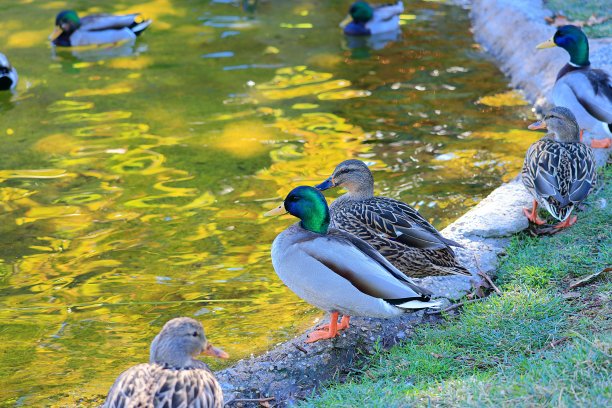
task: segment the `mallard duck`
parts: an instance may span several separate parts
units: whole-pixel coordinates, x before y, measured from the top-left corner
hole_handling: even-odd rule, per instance
[[[570,56],[570,62],[559,71],[552,93],[552,98],[555,105],[567,107],[573,112],[581,129],[586,129],[590,134],[606,136],[604,139],[592,139],[591,146],[595,147],[606,148],[612,145],[612,84],[612,79],[608,73],[599,69],[590,68],[588,39],[581,29],[572,25],[566,25],[558,28],[552,39],[537,45],[538,50],[558,46],[566,50]]]
[[[313,187],[301,186],[291,191],[280,206],[268,212],[267,216],[288,212],[302,220],[280,233],[273,242],[271,252],[274,269],[280,278],[291,290],[308,303],[331,313],[330,324],[309,334],[307,343],[338,336],[338,331],[349,327],[350,316],[356,315],[383,318],[398,316],[409,310],[440,307],[440,303],[431,300],[431,292],[416,285],[392,265],[369,244],[354,236],[329,226],[330,219],[328,206],[322,194]],[[340,312],[343,316],[339,326],[337,320]]]
[[[74,10],[66,10],[59,13],[56,18],[55,29],[49,38],[53,44],[57,46],[70,47],[96,45],[121,42],[135,39],[139,35],[152,23],[152,20],[145,20],[140,14],[114,15],[103,14],[87,16],[80,19]]]
[[[211,371],[205,363],[194,358],[201,353],[220,358],[229,358],[228,354],[210,344],[206,339],[202,325],[196,320],[185,317],[169,320],[151,343],[149,363],[136,365],[123,372],[117,379],[111,388],[102,408],[137,407],[161,408],[166,407],[185,407],[220,408],[224,405],[221,387]]]
[[[387,4],[374,7],[364,1],[357,1],[350,6],[349,14],[340,24],[345,34],[352,36],[363,36],[374,35],[399,29],[399,16],[404,10],[403,2],[399,1],[394,4]]]
[[[0,90],[11,90],[15,89],[18,81],[18,77],[16,69],[11,65],[8,59],[4,54],[0,53]]]
[[[443,237],[434,227],[413,208],[402,202],[389,198],[374,196],[374,180],[371,172],[366,164],[359,160],[350,159],[340,163],[329,178],[315,187],[322,191],[330,188],[341,186],[349,191],[337,199],[330,206],[332,226],[352,234],[367,242],[375,248],[397,268],[410,277],[420,277],[451,274],[472,276],[457,260],[450,246],[462,246],[454,241]]]
[[[573,209],[584,200],[592,190],[596,182],[596,168],[595,159],[590,147],[580,142],[579,137],[579,128],[575,117],[569,109],[562,107],[555,107],[545,115],[544,119],[530,125],[528,129],[549,129],[545,137],[531,145],[527,152],[522,171],[522,182],[534,198],[532,210],[524,209],[525,214],[529,220],[539,225],[545,222],[537,217],[538,203],[544,206],[553,217],[560,221],[555,227],[564,228],[572,225],[578,220],[576,216],[570,216]]]

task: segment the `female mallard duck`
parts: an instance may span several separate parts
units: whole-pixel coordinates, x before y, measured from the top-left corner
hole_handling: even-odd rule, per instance
[[[102,408],[137,407],[150,407],[154,408],[171,407],[185,407],[220,408],[224,405],[221,387],[211,371],[205,363],[194,358],[201,353],[220,358],[229,358],[228,354],[221,350],[212,346],[206,339],[202,325],[196,320],[182,316],[167,322],[151,344],[149,363],[137,365],[123,372],[117,379],[111,388]]]
[[[0,90],[11,90],[15,89],[18,81],[18,77],[17,72],[14,67],[13,68],[8,59],[4,54],[0,53]]]
[[[307,342],[336,337],[337,331],[349,327],[350,316],[356,315],[373,317],[388,318],[400,315],[408,310],[439,307],[439,303],[431,300],[429,291],[416,285],[392,265],[371,246],[360,239],[340,230],[329,228],[329,210],[323,195],[313,187],[301,186],[292,190],[280,206],[265,215],[275,215],[288,212],[302,220],[280,233],[273,242],[271,253],[274,269],[283,282],[295,293],[310,304],[331,313],[330,325],[309,334]],[[339,312],[343,315],[340,326],[337,321]]]
[[[573,225],[578,217],[570,217],[572,210],[586,198],[595,185],[596,179],[596,166],[594,156],[590,148],[579,141],[579,129],[574,115],[569,109],[562,107],[554,107],[543,119],[530,125],[528,129],[547,129],[549,133],[545,137],[531,145],[527,152],[522,171],[522,182],[534,198],[532,210],[524,209],[525,214],[529,220],[539,225],[545,222],[537,217],[537,209],[538,203],[544,206],[552,216],[560,221],[555,228],[564,228]]]
[[[382,33],[399,30],[399,16],[404,10],[403,2],[399,1],[394,4],[387,4],[373,7],[365,1],[357,1],[350,6],[349,14],[340,24],[346,35],[355,36],[361,36],[376,35]]]
[[[420,277],[452,274],[472,276],[457,260],[450,246],[460,246],[460,244],[445,238],[425,219],[413,208],[402,202],[393,199],[374,196],[374,180],[371,172],[364,162],[357,160],[346,160],[338,165],[330,178],[315,187],[322,191],[340,185],[349,191],[337,199],[330,206],[332,226],[348,232],[367,242],[375,248],[397,268],[410,277]]]
[[[578,125],[592,134],[606,136],[604,139],[592,139],[591,146],[596,147],[606,148],[612,145],[612,84],[612,79],[608,73],[599,69],[590,68],[588,39],[581,29],[572,25],[566,25],[558,28],[552,39],[537,45],[538,49],[548,48],[558,46],[566,50],[570,56],[570,62],[559,71],[552,93],[552,98],[555,105],[564,106],[571,110],[576,117]]]
[[[152,23],[152,20],[146,20],[139,14],[117,15],[110,15],[104,14],[87,16],[80,19],[75,11],[71,10],[66,10],[59,13],[56,18],[55,29],[49,38],[53,44],[57,46],[70,47],[96,45],[121,42],[135,39],[139,35]]]

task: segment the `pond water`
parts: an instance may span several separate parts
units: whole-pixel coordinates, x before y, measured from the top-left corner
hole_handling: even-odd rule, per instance
[[[411,203],[441,229],[518,171],[526,148],[538,136],[524,130],[530,110],[507,89],[506,80],[473,42],[466,10],[436,2],[410,2],[402,19],[402,33],[391,42],[357,43],[345,40],[337,26],[351,1],[260,1],[251,13],[232,1],[168,0],[106,2],[71,0],[70,7],[84,13],[141,11],[156,21],[136,43],[113,49],[53,51],[46,40],[57,12],[70,6],[65,1],[19,0],[1,3],[0,44],[21,75],[17,94],[0,96],[0,406],[88,406],[100,403],[115,377],[130,365],[148,360],[148,344],[166,320],[182,314],[202,320],[211,340],[238,359],[264,350],[306,329],[322,314],[295,297],[275,276],[268,253],[274,236],[295,220],[288,216],[270,219],[261,216],[294,186],[322,181],[345,158],[360,158],[372,164],[378,192]]]

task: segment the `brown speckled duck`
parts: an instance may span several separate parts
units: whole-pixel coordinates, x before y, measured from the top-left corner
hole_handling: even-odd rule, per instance
[[[548,135],[531,145],[527,152],[522,171],[522,182],[534,198],[532,210],[524,209],[524,213],[530,221],[540,225],[545,223],[537,215],[537,209],[538,203],[545,207],[552,216],[561,222],[554,227],[563,228],[573,225],[578,220],[576,216],[570,216],[573,209],[584,200],[592,190],[596,182],[596,166],[594,156],[590,147],[580,143],[580,132],[574,115],[569,109],[562,107],[555,107],[545,115],[544,119],[530,125],[528,129],[548,129]]]
[[[450,246],[461,246],[457,243],[444,237],[424,218],[416,210],[404,203],[390,198],[374,196],[374,180],[371,172],[365,163],[359,160],[346,160],[338,165],[330,178],[315,187],[322,191],[334,187],[343,187],[349,191],[337,199],[330,205],[332,226],[350,233],[367,242],[375,248],[397,268],[408,276],[419,278],[428,276],[453,275],[472,276],[456,259]]]
[[[205,408],[222,408],[224,404],[221,387],[211,371],[205,363],[194,358],[201,353],[220,358],[229,358],[228,354],[221,350],[212,346],[206,339],[202,325],[196,320],[180,316],[167,322],[151,344],[149,363],[137,365],[123,372],[111,387],[103,408],[136,407],[145,407],[160,408],[164,407]]]

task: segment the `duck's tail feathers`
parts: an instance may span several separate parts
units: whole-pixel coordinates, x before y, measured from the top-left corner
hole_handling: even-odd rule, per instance
[[[130,27],[131,31],[137,36],[138,36],[145,30],[150,26],[153,21],[153,20],[150,19],[134,25]]]
[[[412,310],[427,309],[425,308],[434,309],[440,309],[443,303],[441,301],[435,300],[424,301],[418,300],[411,300],[394,306],[403,309]]]

